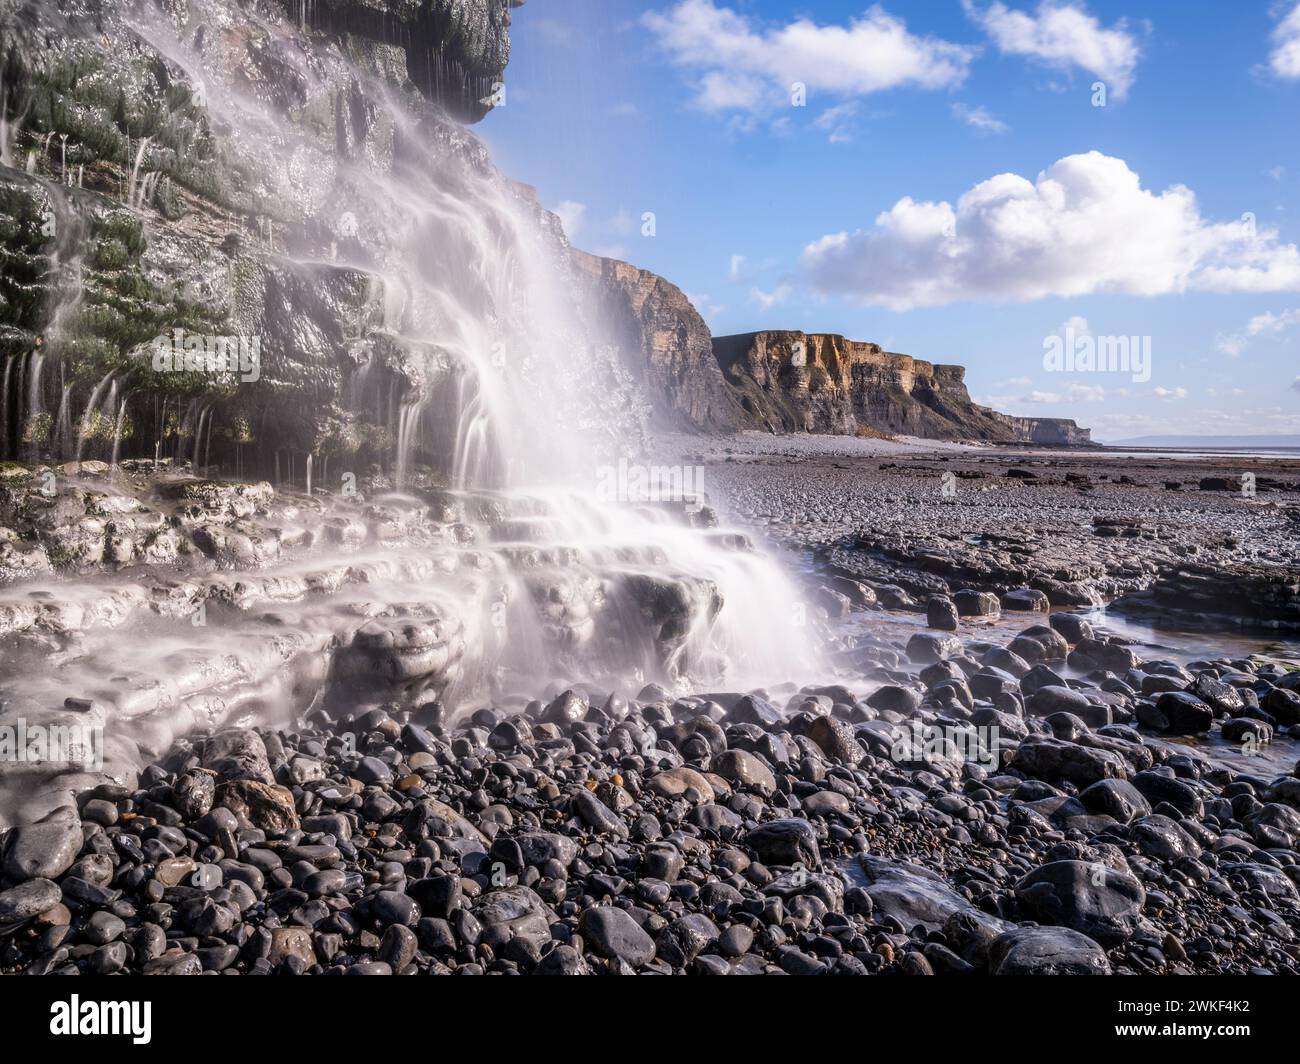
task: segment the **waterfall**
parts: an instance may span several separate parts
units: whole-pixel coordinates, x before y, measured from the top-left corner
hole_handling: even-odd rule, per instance
[[[40,443],[40,419],[43,413],[42,385],[42,372],[46,356],[39,349],[30,354],[27,375],[27,397],[25,417],[22,422],[22,429],[29,452],[34,460],[39,457]]]
[[[10,379],[14,365],[22,356],[11,356],[6,360],[3,378],[3,382],[0,386],[0,459],[8,453],[9,439],[9,425]]]
[[[120,364],[99,378],[83,405],[66,348],[78,304],[59,296],[48,356],[68,368],[52,444],[110,460],[114,470],[131,455],[148,452],[146,433],[129,431],[133,419],[156,411],[152,453],[176,465],[164,479],[217,475],[248,460],[253,477],[273,470],[274,486],[289,495],[304,486],[310,503],[279,498],[242,511],[228,534],[202,539],[211,516],[195,512],[173,527],[238,593],[206,626],[165,626],[144,607],[140,623],[157,639],[90,632],[75,659],[50,671],[69,688],[101,691],[110,704],[143,703],[165,688],[179,658],[232,712],[284,713],[300,694],[333,690],[337,661],[363,625],[376,621],[420,627],[434,619],[463,646],[439,696],[454,704],[541,691],[551,682],[604,682],[618,691],[645,678],[675,686],[726,684],[735,688],[814,678],[817,668],[807,633],[786,623],[798,596],[786,574],[738,535],[695,526],[684,515],[685,498],[664,503],[603,491],[605,475],[621,463],[654,461],[642,445],[647,405],[614,349],[614,329],[584,292],[568,250],[533,199],[495,171],[484,145],[431,106],[381,82],[336,48],[285,44],[306,107],[326,106],[346,83],[364,97],[367,130],[361,150],[344,152],[294,105],[286,110],[233,74],[235,67],[194,52],[195,23],[182,40],[167,16],[141,4],[129,18],[142,46],[153,50],[204,92],[208,114],[220,120],[221,149],[240,193],[254,188],[267,213],[239,212],[237,224],[258,235],[238,250],[284,274],[287,311],[295,320],[285,333],[272,321],[263,380],[239,384],[234,400],[254,428],[247,457],[238,432],[225,433],[228,393],[206,389],[141,396],[139,376]],[[331,297],[315,302],[296,295],[342,272],[364,279],[365,311],[348,337],[346,362],[294,362],[327,381],[367,450],[336,451],[310,436],[315,409],[301,410],[302,424],[276,424],[295,415],[276,399],[310,393],[281,374],[297,330],[337,331]],[[123,203],[141,213],[146,242],[158,238],[157,219],[146,210],[166,179],[146,170],[151,141],[143,136],[121,156]],[[5,418],[39,412],[41,384],[50,371],[46,353],[5,366]],[[68,297],[80,286],[77,207],[84,197],[61,191],[60,242],[55,250]],[[274,686],[291,673],[265,656],[300,639],[328,675],[282,690]],[[279,596],[307,573],[345,573],[349,585],[240,611],[240,600],[272,590]],[[150,719],[180,728],[211,722],[177,701]],[[413,694],[380,690],[388,674],[366,671],[352,703]],[[165,581],[167,568],[137,564],[117,581]],[[211,11],[192,9],[198,26],[218,22],[224,0]],[[240,7],[240,18],[279,19],[273,10]],[[118,689],[104,690],[103,676],[130,675]],[[121,492],[136,491],[135,476],[117,478]],[[303,482],[296,481],[298,454],[305,454]]]
[[[111,426],[115,437],[119,391],[119,383],[117,379],[112,379],[110,383],[108,396],[104,406],[104,413],[100,423],[105,426]]]
[[[395,481],[398,490],[404,489],[408,482],[409,464],[416,433],[423,410],[423,403],[402,404],[399,417],[399,427],[397,435]]]
[[[9,117],[8,96],[7,87],[0,83],[0,165],[11,167],[15,165],[13,149],[16,138],[22,122],[23,116],[19,115],[11,121]]]
[[[136,210],[143,210],[152,200],[160,171],[150,171],[140,178],[137,189],[131,193],[131,207]]]
[[[75,459],[79,464],[82,459],[86,440],[92,431],[97,402],[101,393],[112,377],[114,371],[110,371],[99,382],[92,391],[88,400],[79,425]]]
[[[215,410],[210,413],[208,421],[206,434],[204,440],[204,445],[202,459],[202,466],[205,470],[208,468],[210,460],[211,437],[215,418]]]
[[[130,174],[127,192],[126,201],[129,207],[136,208],[136,194],[137,180],[142,162],[150,142],[151,138],[147,136],[140,141]],[[129,150],[129,138],[128,140],[128,152]]]
[[[68,193],[62,184],[47,186],[56,204],[60,205],[56,238],[49,254],[51,284],[48,320],[44,330],[44,343],[47,350],[62,359],[68,333],[84,299],[83,271],[84,267],[83,223],[79,212],[71,207]]]
[[[128,395],[123,394],[118,404],[116,415],[114,419],[113,438],[111,458],[111,466],[115,471],[119,464],[121,440],[126,413]],[[114,390],[117,386],[114,381]]]
[[[192,465],[196,472],[200,471],[201,446],[203,438],[205,423],[211,416],[212,408],[209,404],[198,407],[198,415],[194,430],[194,440],[192,454],[190,460]]]
[[[60,403],[53,433],[51,437],[51,449],[55,450],[56,443],[59,456],[66,457],[72,448],[70,416],[70,401],[72,390],[72,384],[64,384],[62,388]]]

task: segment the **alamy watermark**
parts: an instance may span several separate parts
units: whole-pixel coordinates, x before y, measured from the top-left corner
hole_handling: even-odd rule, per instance
[[[1151,336],[1094,336],[1086,332],[1078,332],[1068,324],[1062,331],[1064,335],[1049,335],[1043,341],[1043,369],[1049,372],[1084,373],[1129,373],[1134,383],[1145,383],[1151,378],[1152,340]]]
[[[51,724],[31,723],[19,716],[15,722],[0,724],[0,762],[28,764],[59,764],[78,765],[89,771],[100,771],[103,767],[104,738],[102,725],[55,723]]]
[[[49,1030],[54,1036],[129,1036],[133,1044],[144,1045],[151,1041],[151,1001],[82,1000],[79,995],[73,993],[68,1001],[60,1000],[51,1003]]]
[[[955,756],[991,771],[998,768],[998,745],[999,730],[997,726],[973,726],[961,728],[926,724],[914,720],[894,728],[890,758],[899,763],[910,763],[920,761],[945,761]]]
[[[261,350],[261,336],[226,336],[188,333],[177,327],[171,335],[161,334],[151,341],[152,367],[155,372],[182,372],[237,375],[242,382],[251,383],[260,379]]]
[[[696,512],[704,506],[704,467],[693,465],[639,465],[621,457],[617,465],[603,465],[597,468],[597,494],[603,501],[640,503],[653,502],[684,502],[688,512]]]

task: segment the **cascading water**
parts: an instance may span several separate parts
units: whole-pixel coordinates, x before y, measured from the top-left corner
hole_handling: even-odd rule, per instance
[[[300,204],[302,216],[270,222],[287,234],[275,268],[308,279],[321,270],[352,271],[377,294],[362,357],[343,388],[360,419],[386,427],[393,444],[386,495],[379,476],[361,500],[346,455],[314,477],[316,454],[273,451],[281,499],[271,504],[256,485],[231,498],[212,525],[199,520],[211,497],[182,478],[158,483],[163,500],[182,499],[172,519],[211,561],[137,583],[27,581],[22,602],[0,599],[0,633],[42,647],[44,667],[25,676],[20,695],[33,706],[57,706],[67,695],[89,698],[106,719],[130,718],[109,760],[129,768],[189,727],[286,716],[296,708],[436,698],[465,708],[583,681],[633,695],[643,682],[745,687],[814,677],[819,670],[809,630],[795,623],[799,594],[774,562],[694,513],[697,488],[667,500],[609,487],[611,469],[649,461],[643,449],[646,402],[628,380],[595,307],[578,298],[563,242],[534,202],[492,168],[479,141],[342,57],[284,50],[297,93],[306,100],[329,100],[342,65],[368,123],[367,136],[345,146],[309,136],[302,119],[247,93],[221,65],[219,16],[194,13],[184,25],[146,7],[133,17],[133,31],[181,77],[203,85],[206,104],[269,209]],[[165,426],[175,423],[175,465],[209,463],[214,422],[224,430],[220,400],[135,404],[161,409],[155,434],[124,441],[127,409],[141,378],[114,368],[91,388],[79,413],[63,394],[52,448],[74,436],[78,461],[97,438],[115,468],[132,454],[162,455]],[[109,533],[103,561],[183,560],[129,468],[120,481],[74,481],[73,488],[103,494],[96,507],[138,534],[131,545]],[[42,356],[32,355],[4,384],[27,392],[24,417],[42,408]],[[150,141],[135,143],[125,200],[148,216],[150,198],[137,183]],[[265,373],[295,352],[269,345],[261,350]],[[76,614],[54,613],[30,592],[54,594]],[[296,461],[304,458],[306,496],[292,492]],[[122,627],[140,622],[151,638],[123,641]],[[292,31],[272,20],[260,25],[274,35]]]

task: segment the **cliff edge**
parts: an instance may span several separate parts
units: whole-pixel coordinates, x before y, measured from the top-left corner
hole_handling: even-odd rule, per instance
[[[1070,446],[1091,445],[1090,431],[1067,419],[1013,417],[975,403],[966,389],[963,366],[939,364],[884,350],[879,344],[850,340],[841,335],[772,330],[713,338],[713,352],[728,387],[736,394],[747,426],[771,431],[851,435],[861,433],[902,434],[932,439]]]

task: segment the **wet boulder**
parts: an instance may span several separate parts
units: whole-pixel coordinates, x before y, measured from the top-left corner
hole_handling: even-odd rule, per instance
[[[1063,860],[1047,863],[1033,870],[1016,884],[1015,893],[1022,906],[1039,922],[1067,927],[1086,935],[1107,947],[1118,945],[1134,934],[1146,895],[1141,883],[1131,874],[1094,862]]]

